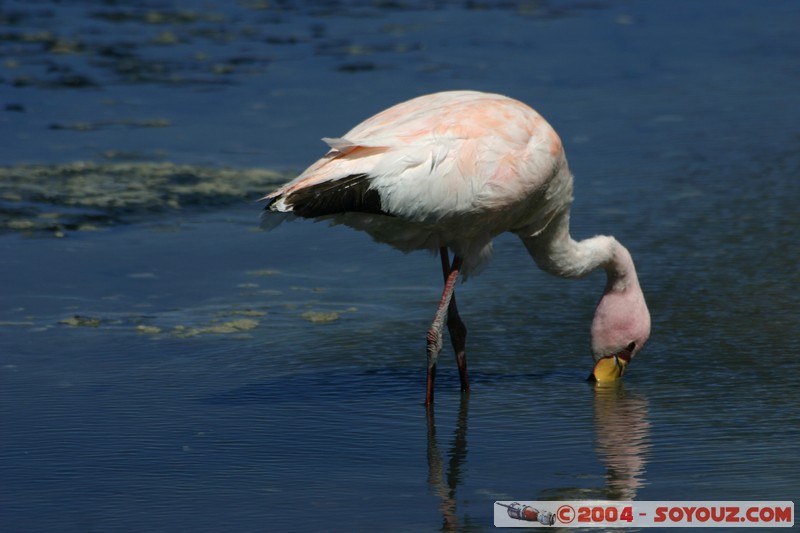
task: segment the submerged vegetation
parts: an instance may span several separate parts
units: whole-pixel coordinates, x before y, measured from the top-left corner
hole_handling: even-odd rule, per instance
[[[0,168],[0,231],[15,231],[63,236],[69,231],[87,231],[114,224],[124,223],[134,218],[187,209],[199,209],[211,206],[215,207],[256,200],[275,184],[285,180],[287,176],[274,170],[258,169],[239,170],[176,164],[167,162],[151,163],[139,162],[113,163],[77,162],[58,165],[22,165]]]

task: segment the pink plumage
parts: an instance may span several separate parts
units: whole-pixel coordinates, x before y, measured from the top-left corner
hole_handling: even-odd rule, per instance
[[[331,150],[298,177],[267,196],[267,226],[289,215],[328,219],[369,233],[372,237],[404,251],[421,249],[440,250],[446,285],[437,313],[428,335],[428,380],[426,403],[433,401],[433,381],[437,357],[441,347],[441,329],[446,318],[456,353],[464,392],[469,389],[464,350],[466,330],[459,318],[453,293],[457,277],[475,272],[490,258],[492,238],[506,231],[517,233],[540,268],[562,277],[580,277],[599,266],[606,268],[609,281],[592,326],[592,347],[595,359],[620,355],[628,362],[641,348],[649,335],[649,316],[630,255],[614,238],[601,236],[577,242],[569,236],[569,212],[572,199],[572,178],[559,136],[537,112],[520,102],[500,95],[469,91],[451,91],[418,97],[376,114],[338,138],[324,138]],[[449,261],[448,249],[454,253],[453,263]]]

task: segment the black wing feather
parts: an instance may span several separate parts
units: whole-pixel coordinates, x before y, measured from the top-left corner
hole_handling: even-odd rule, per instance
[[[285,203],[292,208],[292,213],[305,218],[310,218],[354,212],[377,214],[389,214],[381,209],[381,199],[378,191],[370,188],[370,181],[367,174],[353,174],[340,179],[324,182],[297,190],[289,194],[285,199]]]

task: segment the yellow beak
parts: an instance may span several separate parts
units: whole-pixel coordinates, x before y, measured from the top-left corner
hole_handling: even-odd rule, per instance
[[[596,382],[611,382],[620,379],[622,376],[628,363],[628,361],[616,355],[611,355],[598,360],[590,377],[590,381],[593,377]]]

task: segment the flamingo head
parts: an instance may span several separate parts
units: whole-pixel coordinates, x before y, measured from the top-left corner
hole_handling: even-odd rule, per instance
[[[592,351],[595,364],[590,380],[601,382],[613,381],[621,378],[627,366],[636,354],[641,351],[650,334],[650,315],[634,269],[629,271],[623,276],[618,276],[609,270],[609,283],[597,307],[591,327]]]

